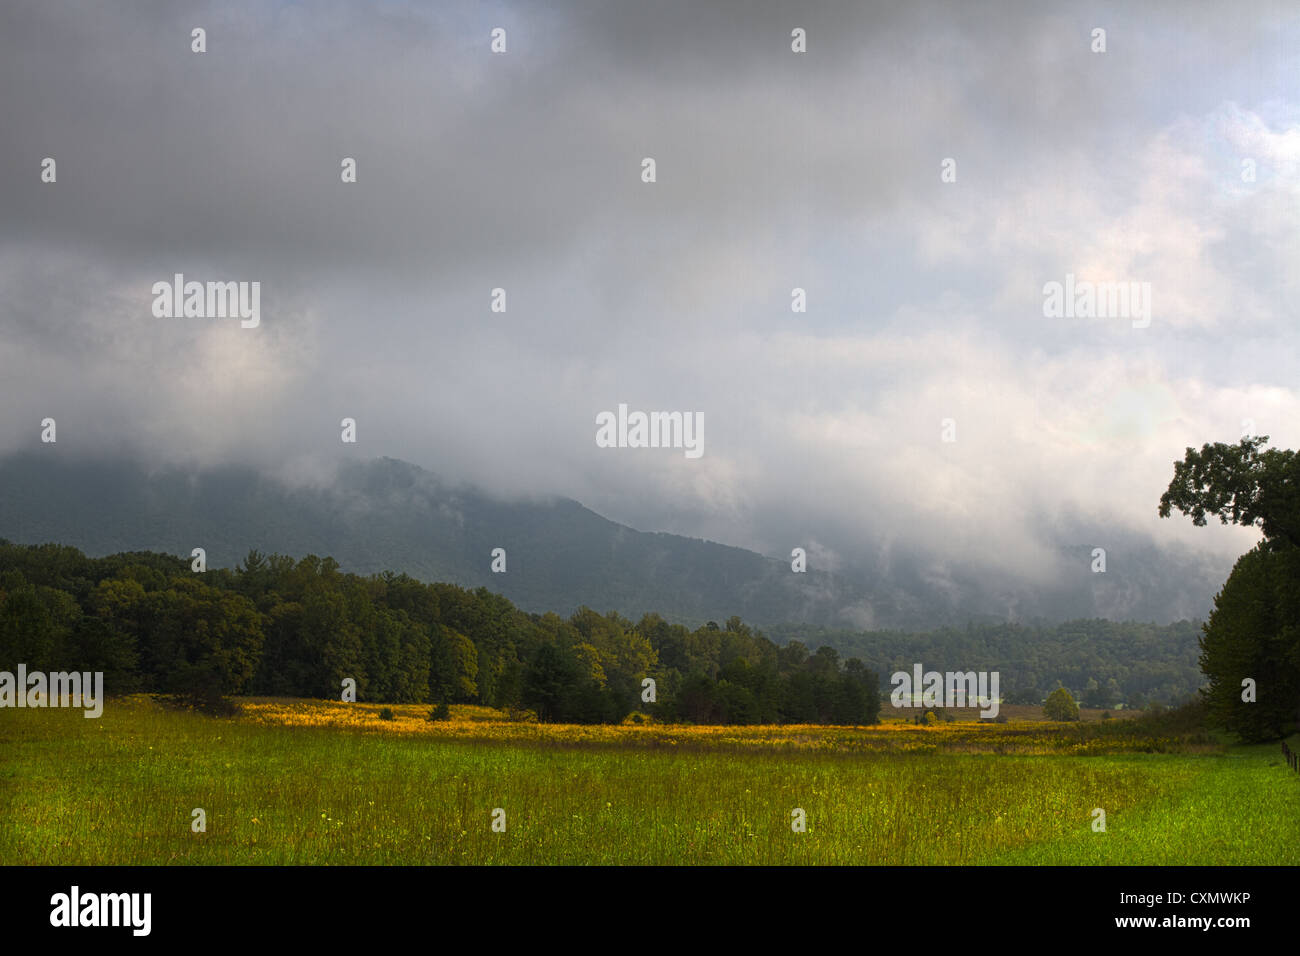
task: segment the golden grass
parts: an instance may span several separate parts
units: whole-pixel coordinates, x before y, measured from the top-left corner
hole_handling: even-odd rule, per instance
[[[482,706],[453,705],[450,720],[430,722],[428,704],[393,705],[282,698],[243,698],[239,720],[273,726],[325,728],[366,733],[494,743],[523,743],[570,747],[589,746],[702,749],[731,751],[764,750],[839,752],[934,752],[1039,754],[1058,753],[1096,754],[1159,750],[1216,750],[1218,745],[1166,739],[1153,744],[1149,737],[1124,733],[1123,721],[1112,726],[1018,721],[999,724],[986,720],[942,722],[929,726],[894,720],[867,727],[840,727],[820,725],[673,725],[656,723],[608,725],[544,724],[511,720],[504,712]],[[391,710],[392,720],[381,719],[381,710]]]

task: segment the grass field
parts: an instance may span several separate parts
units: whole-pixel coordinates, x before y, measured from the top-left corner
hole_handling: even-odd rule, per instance
[[[454,708],[451,722],[424,721],[428,706],[394,706],[394,720],[380,720],[378,706],[317,701],[247,700],[236,718],[216,718],[166,708],[146,697],[110,700],[101,719],[86,719],[76,710],[0,710],[0,862],[24,864],[1014,864],[1300,864],[1300,775],[1285,768],[1277,745],[1227,746],[1202,732],[1160,731],[1126,719],[1059,725],[1013,719],[1006,725],[964,721],[929,727],[893,722],[870,728],[629,726],[583,727],[511,723],[485,708]],[[206,813],[206,832],[191,832],[193,809]],[[1106,831],[1093,832],[1093,808],[1104,808]],[[791,829],[796,807],[806,813],[806,833]],[[505,833],[491,829],[495,808],[505,811]]]

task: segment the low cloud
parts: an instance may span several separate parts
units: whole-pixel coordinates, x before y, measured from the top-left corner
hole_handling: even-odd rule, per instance
[[[1090,19],[1009,3],[996,15],[956,5],[730,7],[569,5],[561,12],[518,6],[145,6],[128,17],[107,8],[18,3],[0,13],[0,115],[9,146],[0,157],[0,366],[5,383],[0,453],[32,448],[44,416],[59,420],[59,455],[133,454],[157,462],[251,463],[294,481],[325,482],[338,458],[391,455],[500,495],[568,495],[617,521],[750,547],[782,558],[801,545],[816,562],[863,575],[913,569],[941,593],[1001,582],[1049,588],[1070,579],[1083,545],[1166,548],[1222,575],[1253,533],[1156,519],[1156,503],[1186,445],[1235,440],[1249,422],[1280,446],[1299,447],[1293,264],[1300,250],[1300,109],[1279,52],[1300,38],[1265,5],[1150,4],[1137,11],[1104,8],[1109,52],[1089,52]],[[701,413],[707,423],[705,456],[595,446],[595,414],[618,404]],[[262,324],[151,317],[149,286],[173,275],[262,282]],[[1151,283],[1152,324],[1044,318],[1042,287],[1067,276]],[[508,28],[509,53],[493,58],[486,39],[493,25]],[[209,53],[189,52],[189,29],[207,24]],[[791,27],[808,29],[809,53],[789,52]],[[340,183],[341,158],[357,158],[358,183]],[[39,181],[42,157],[58,159],[58,183]],[[358,444],[339,442],[342,418],[357,419]],[[642,157],[657,158],[658,182],[639,181]],[[943,158],[956,158],[957,182],[939,181]],[[496,287],[508,292],[507,312],[488,309]],[[807,312],[791,312],[793,288],[806,289]]]

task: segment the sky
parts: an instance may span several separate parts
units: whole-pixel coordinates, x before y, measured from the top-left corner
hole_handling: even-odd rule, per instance
[[[397,457],[505,497],[566,495],[619,522],[781,554],[801,545],[820,568],[919,564],[935,581],[970,571],[1045,587],[1077,571],[1079,545],[1195,555],[1221,579],[1257,533],[1156,517],[1157,503],[1186,447],[1266,433],[1278,447],[1300,448],[1300,357],[1295,304],[1300,253],[1300,7],[1250,1],[1234,3],[560,3],[4,3],[0,23],[0,453],[39,449],[42,419],[56,418],[61,456],[129,455],[156,464],[252,464],[291,481],[322,483],[340,458]],[[179,273],[194,281],[259,281],[261,322],[155,316],[153,284]],[[598,447],[595,416],[618,407],[702,415],[705,451]],[[1149,325],[1128,316],[1046,316],[1044,286],[1066,279],[1149,288]],[[342,418],[356,419],[356,444],[340,441]],[[193,28],[206,30],[206,52],[192,51]],[[342,182],[343,159],[356,160],[356,182]],[[806,31],[806,53],[791,50],[794,29]],[[506,312],[490,309],[496,288],[506,290]],[[805,290],[806,312],[792,311],[793,289]]]

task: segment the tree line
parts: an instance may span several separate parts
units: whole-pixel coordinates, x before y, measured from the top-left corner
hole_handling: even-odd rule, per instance
[[[501,595],[390,573],[366,576],[341,572],[334,559],[249,553],[236,568],[193,572],[185,558],[140,551],[93,559],[68,546],[19,546],[0,539],[0,669],[103,671],[109,693],[148,692],[172,694],[208,707],[232,694],[340,698],[344,680],[355,680],[357,699],[391,703],[474,704],[535,713],[542,722],[617,723],[636,711],[664,720],[703,723],[875,723],[881,710],[878,677],[857,659],[843,660],[831,646],[812,652],[798,640],[779,646],[735,617],[691,630],[649,613],[638,622],[582,607],[569,617],[523,612]]]
[[[886,676],[900,670],[909,671],[915,661],[937,671],[1000,671],[1001,691],[1005,704],[1040,705],[1058,685],[1064,685],[1084,707],[1103,709],[1143,709],[1154,703],[1174,706],[1196,697],[1203,678],[1198,666],[1199,622],[1180,621],[1169,624],[1084,619],[1061,622],[969,622],[965,627],[918,631],[886,630],[864,631],[780,624],[765,631],[779,643],[798,637],[813,645],[832,645],[844,656],[858,657],[871,669]]]

